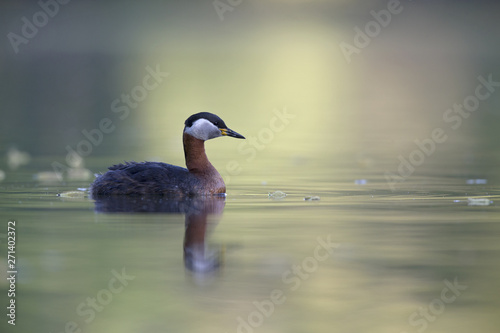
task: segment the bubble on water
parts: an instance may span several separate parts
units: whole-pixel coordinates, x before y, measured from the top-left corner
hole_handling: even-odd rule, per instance
[[[494,202],[486,198],[468,198],[467,201],[469,206],[487,206],[493,203]]]
[[[467,179],[466,182],[466,184],[487,184],[487,179]]]
[[[274,199],[282,199],[286,197],[288,195],[284,192],[280,191],[276,191],[274,192],[270,192],[268,193],[268,197]]]
[[[64,198],[84,198],[86,193],[82,191],[67,191],[65,192],[59,193],[57,196]]]

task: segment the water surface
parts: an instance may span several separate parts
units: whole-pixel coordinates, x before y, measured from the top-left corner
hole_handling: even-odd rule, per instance
[[[498,327],[499,255],[499,188],[493,184],[467,184],[467,177],[436,172],[431,176],[416,175],[409,178],[394,191],[390,191],[382,170],[376,167],[363,171],[338,162],[322,168],[315,160],[306,159],[287,168],[269,171],[268,177],[251,176],[245,171],[230,180],[227,195],[208,208],[197,208],[193,214],[194,204],[142,203],[140,199],[120,205],[119,212],[105,212],[89,197],[73,198],[57,197],[58,193],[88,187],[88,182],[44,183],[31,180],[33,170],[19,171],[11,182],[6,179],[1,185],[2,233],[6,232],[6,220],[15,220],[17,229],[17,330],[61,332],[76,325],[84,332],[120,331],[125,332],[328,332],[448,332],[493,331]],[[268,195],[278,190],[286,193],[286,197],[275,198]],[[2,278],[2,293],[6,293],[6,279]],[[446,170],[433,165],[433,170]],[[5,255],[0,263],[6,266]],[[138,208],[144,212],[129,212]]]

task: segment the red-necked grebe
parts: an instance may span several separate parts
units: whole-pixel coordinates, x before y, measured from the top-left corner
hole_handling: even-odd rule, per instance
[[[204,141],[222,136],[226,136],[243,139],[243,136],[228,128],[222,119],[213,113],[201,112],[191,116],[186,120],[183,135],[184,152],[187,169],[181,167],[159,162],[128,162],[111,166],[105,174],[99,175],[91,186],[90,191],[92,197],[111,195],[137,195],[154,194],[170,196],[182,196],[207,195],[225,193],[226,188],[222,177],[209,161],[205,152]]]

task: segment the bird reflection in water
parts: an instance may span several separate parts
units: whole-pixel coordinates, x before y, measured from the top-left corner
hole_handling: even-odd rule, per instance
[[[207,196],[176,198],[168,198],[160,196],[106,196],[95,198],[95,211],[101,213],[164,213],[185,214],[184,257],[184,263],[187,270],[193,273],[195,278],[204,278],[218,271],[222,265],[223,261],[223,250],[209,247],[206,242],[207,236],[216,225],[224,209],[225,203],[225,195],[218,195],[214,196]]]

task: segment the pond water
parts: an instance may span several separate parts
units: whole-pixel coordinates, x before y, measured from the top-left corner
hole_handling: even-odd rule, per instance
[[[500,188],[488,178],[476,180],[453,171],[452,164],[432,164],[428,176],[413,175],[391,191],[384,175],[386,164],[394,165],[394,160],[372,162],[362,159],[362,168],[353,168],[345,155],[335,163],[317,159],[286,159],[270,168],[271,156],[262,151],[263,157],[230,179],[227,197],[174,202],[153,198],[139,198],[94,202],[85,191],[91,181],[51,182],[34,181],[32,177],[47,162],[34,159],[30,167],[1,183],[2,243],[6,242],[7,221],[16,221],[16,331],[31,332],[296,332],[494,332],[500,323],[498,315],[500,283],[499,202]],[[104,170],[107,164],[99,159],[88,159],[96,170]],[[81,189],[81,196],[63,198],[57,194]],[[2,275],[7,271],[6,254],[0,260]],[[8,286],[5,274],[0,281],[4,295]],[[0,326],[6,328],[5,315]]]

